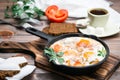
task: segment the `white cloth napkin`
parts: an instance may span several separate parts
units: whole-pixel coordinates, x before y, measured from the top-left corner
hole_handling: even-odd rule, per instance
[[[0,65],[0,70],[20,70],[20,68],[18,64],[12,63],[3,63],[1,64]]]
[[[1,58],[0,59],[0,64],[4,62],[2,61],[5,61],[5,59]]]
[[[107,9],[110,13],[110,17],[109,20],[116,24],[120,25],[120,14],[109,6],[112,5],[106,0],[35,0],[35,5],[40,9],[44,11],[45,11],[46,8],[51,5],[56,5],[60,7],[61,8],[67,9],[69,13],[68,16],[71,17],[87,17],[88,15],[87,13],[88,9],[92,8],[96,8],[100,7],[98,8],[103,8]]]
[[[109,7],[109,3],[104,0],[35,0],[35,4],[36,6],[44,11],[45,11],[46,8],[51,5],[56,5],[60,7],[58,8],[63,8],[68,10],[70,18],[71,17],[87,17],[87,10],[91,8],[99,7],[103,8],[102,7],[106,8]]]
[[[0,70],[20,70],[19,64],[24,63],[26,62],[27,64],[27,61],[25,57],[20,57],[22,56],[18,57],[11,57],[6,59],[0,58]],[[7,65],[7,66],[6,67],[6,65]]]
[[[35,70],[36,66],[32,65],[27,65],[21,68],[20,68],[19,64],[27,62],[27,59],[25,57],[19,56],[21,57],[11,57],[6,59],[0,58],[0,70],[19,70],[20,72],[12,77],[6,77],[6,80],[20,80],[26,76],[30,74]]]
[[[26,58],[21,56],[19,57],[11,57],[6,59],[4,63],[14,63],[19,65],[19,64],[27,62]]]

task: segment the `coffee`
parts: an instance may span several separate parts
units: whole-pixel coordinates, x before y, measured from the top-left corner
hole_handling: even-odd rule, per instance
[[[93,9],[89,9],[88,12],[88,17],[90,21],[89,20],[89,25],[93,26],[94,27],[105,27],[107,23],[109,17],[109,13],[108,10],[107,10],[103,8],[91,8]]]
[[[101,9],[97,10],[96,8],[96,10],[92,10],[89,12],[95,15],[103,15],[107,14],[107,12]]]

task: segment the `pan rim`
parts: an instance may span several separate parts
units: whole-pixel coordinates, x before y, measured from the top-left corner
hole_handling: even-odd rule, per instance
[[[106,51],[106,55],[105,55],[104,59],[99,62],[98,63],[86,66],[81,67],[83,66],[69,66],[55,63],[55,61],[51,61],[52,64],[60,67],[60,66],[63,67],[77,69],[85,69],[83,68],[87,69],[86,68],[94,67],[100,65],[106,61],[109,55],[110,51],[108,45],[101,39],[93,35],[89,35],[77,33],[68,33],[70,34],[65,34],[58,36],[54,38],[50,41],[49,41],[45,47],[45,48],[49,48],[50,46],[51,45],[55,42],[64,38],[69,37],[77,37],[75,36],[79,37],[83,37],[88,38],[95,40],[99,42],[104,46]],[[50,58],[48,57],[50,56],[46,55],[48,59]]]

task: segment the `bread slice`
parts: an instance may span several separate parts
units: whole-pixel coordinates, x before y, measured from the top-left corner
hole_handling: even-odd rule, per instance
[[[21,71],[19,70],[0,70],[0,80],[5,80],[6,75],[7,77],[11,77],[19,73]]]
[[[58,35],[68,33],[74,33],[78,32],[76,27],[74,23],[50,23],[49,30],[49,34],[56,35]]]
[[[0,80],[5,80],[5,77],[11,77],[19,73],[22,67],[26,66],[28,63],[26,59],[24,59],[26,58],[22,56],[18,56],[16,57],[12,57],[5,59],[0,58]]]
[[[15,57],[11,57],[6,59],[5,62],[8,63],[13,63],[18,64],[21,68],[28,64],[28,63],[25,57],[21,56],[17,56]]]
[[[8,76],[10,77],[20,72],[20,66],[18,64],[12,63],[3,63],[1,64],[0,65],[0,80],[4,80],[3,79],[5,80],[5,77]]]
[[[47,34],[49,34],[49,26],[45,26],[47,27],[44,27],[42,31]]]

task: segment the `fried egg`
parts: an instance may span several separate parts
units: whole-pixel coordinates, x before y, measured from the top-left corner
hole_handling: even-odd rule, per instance
[[[105,47],[99,42],[95,40],[90,38],[78,37],[68,37],[57,41],[50,46],[50,48],[52,48],[56,53],[56,51],[58,52],[62,52],[64,53],[63,56],[61,56],[64,60],[63,65],[72,66],[86,66],[95,64],[99,62],[105,58],[106,52]],[[59,63],[56,61],[57,64],[61,64]]]

